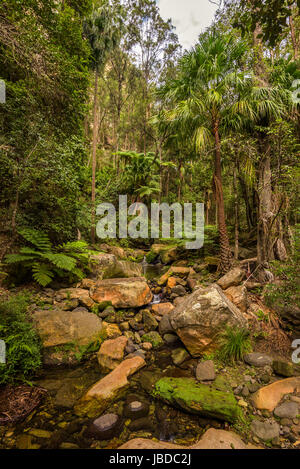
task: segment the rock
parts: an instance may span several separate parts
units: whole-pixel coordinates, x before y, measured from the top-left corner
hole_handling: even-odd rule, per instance
[[[32,428],[34,429],[30,429],[28,433],[33,436],[37,438],[40,438],[47,439],[51,438],[52,432],[42,429]]]
[[[121,397],[124,392],[129,386],[128,377],[146,365],[146,362],[140,357],[133,357],[135,358],[126,359],[111,372],[91,387],[88,391],[76,404],[74,408],[76,415],[81,416],[87,415],[89,417],[95,417],[104,412],[109,407],[112,402]]]
[[[73,312],[80,312],[87,313],[89,312],[87,308],[83,307],[78,307],[74,309]]]
[[[224,292],[228,299],[235,305],[244,313],[246,313],[248,304],[247,303],[247,288],[244,286],[232,286],[225,290]]]
[[[142,277],[142,265],[131,261],[125,261],[115,260],[115,262],[108,267],[103,274],[102,279],[122,278],[127,278]]]
[[[82,280],[80,285],[81,287],[81,288],[89,290],[89,289],[94,287],[96,282],[97,281],[87,278],[86,278]]]
[[[167,283],[167,288],[171,290],[171,289],[175,287],[177,283],[177,281],[175,277],[169,277]]]
[[[44,310],[34,312],[32,316],[34,326],[42,341],[44,347],[53,347],[61,345],[73,343],[77,345],[87,345],[98,340],[103,332],[103,328],[102,321],[93,313],[78,311],[52,311]]]
[[[178,256],[178,254],[177,247],[171,247],[161,251],[160,256],[162,263],[166,265],[169,264],[170,264],[176,260]]]
[[[101,279],[105,271],[112,265],[117,261],[116,256],[112,254],[104,253],[100,253],[98,254],[92,255],[90,259],[90,266],[91,270],[95,276],[99,279]]]
[[[245,385],[242,390],[241,395],[246,398],[249,396],[250,392],[249,387],[246,385]]]
[[[294,374],[294,369],[293,364],[282,360],[276,360],[274,361],[273,362],[273,369],[276,374],[280,376],[287,377],[292,377]]]
[[[64,301],[55,305],[55,308],[57,308],[64,311],[69,311],[73,310],[78,307],[79,303],[79,300],[75,298],[72,299]]]
[[[128,450],[135,450],[133,449],[142,450],[148,449],[157,450],[169,449],[180,450],[205,450],[226,449],[230,450],[235,449],[255,449],[255,447],[251,445],[246,445],[238,435],[232,432],[210,428],[210,429],[206,431],[199,441],[195,444],[191,446],[182,446],[170,443],[139,438],[131,440],[119,447],[119,449]]]
[[[160,316],[163,316],[170,313],[174,308],[173,304],[168,302],[167,303],[163,303],[152,305],[151,304],[151,308],[152,312]]]
[[[151,343],[153,348],[156,349],[160,348],[163,344],[163,341],[159,333],[155,331],[151,331],[151,332],[144,334],[141,339],[142,339],[142,342],[147,342]]]
[[[141,307],[150,303],[152,299],[152,294],[148,285],[144,278],[130,278],[126,279],[110,279],[98,281],[94,289],[91,290],[92,299],[97,302],[110,301],[115,308],[134,308]]]
[[[300,392],[300,377],[294,377],[277,381],[269,385],[259,389],[252,397],[252,402],[254,406],[258,409],[264,409],[272,412],[286,394],[290,394],[296,392]]]
[[[150,342],[146,342],[142,344],[142,348],[146,351],[150,351],[153,347],[151,343]]]
[[[125,336],[119,336],[118,338],[110,340],[106,340],[101,346],[99,351],[97,355],[98,362],[103,373],[108,373],[114,369],[120,364],[124,357],[124,353],[128,340]]]
[[[159,333],[162,335],[170,333],[174,333],[174,330],[172,326],[171,327],[170,319],[169,315],[164,315],[159,323]]]
[[[189,277],[187,280],[187,284],[188,288],[192,291],[194,290],[197,284],[197,283],[196,279],[192,278]]]
[[[175,276],[181,278],[186,278],[191,275],[195,273],[193,269],[188,267],[180,267],[172,266],[166,273],[159,278],[157,282],[159,286],[165,285],[170,277]]]
[[[113,307],[114,306],[107,306],[104,310],[97,314],[100,318],[104,319],[108,317],[111,317],[115,315],[115,311]]]
[[[217,347],[219,335],[224,331],[224,325],[243,327],[247,327],[247,322],[243,315],[228,299],[217,285],[214,284],[208,287],[198,289],[190,295],[186,296],[183,302],[170,313],[170,321],[171,325],[192,356],[196,357],[200,356],[205,352],[209,352],[214,351]]]
[[[103,326],[106,336],[107,339],[114,339],[122,335],[122,333],[118,325],[116,324],[111,324],[104,322],[103,321]]]
[[[248,388],[250,392],[250,393],[254,393],[257,392],[260,387],[259,384],[255,383],[250,383],[248,386]]]
[[[118,258],[122,259],[126,258],[126,253],[124,249],[118,246],[108,246],[108,252],[112,254]]]
[[[172,334],[164,334],[163,338],[166,343],[170,345],[174,344],[175,343],[179,340],[177,336],[178,335]]]
[[[233,286],[237,286],[241,283],[245,276],[245,271],[238,267],[236,267],[228,272],[216,282],[223,290],[229,289],[228,288]]]
[[[233,393],[220,391],[211,386],[205,384],[199,383],[195,380],[190,378],[161,378],[155,383],[152,395],[164,401],[169,404],[180,408],[187,412],[210,418],[214,418],[230,422],[236,422],[241,416],[241,411],[235,398]]]
[[[291,419],[296,418],[299,413],[299,405],[295,402],[286,402],[275,408],[274,413],[275,416],[281,418],[287,418]]]
[[[173,302],[174,307],[176,307],[182,304],[185,300],[185,298],[183,297],[176,297]]]
[[[176,285],[171,291],[173,295],[179,296],[183,296],[187,293],[185,288],[181,285]]]
[[[244,361],[248,364],[255,367],[263,367],[268,365],[272,365],[273,359],[268,355],[261,353],[253,352],[255,353],[250,353],[245,355],[244,357]]]
[[[129,430],[133,432],[136,432],[142,430],[146,430],[152,433],[156,430],[155,429],[154,425],[150,419],[145,417],[132,421],[129,425]]]
[[[99,440],[108,440],[118,436],[121,430],[121,420],[119,416],[112,413],[103,415],[95,420],[90,424],[85,432],[85,436]]]
[[[198,363],[196,370],[196,379],[199,381],[214,381],[216,377],[215,372],[214,362],[212,360],[208,360],[203,362]]]
[[[63,450],[71,450],[80,449],[80,447],[74,443],[66,442],[64,442],[60,444],[59,448]]]
[[[173,349],[171,356],[172,356],[172,360],[175,365],[179,366],[186,360],[191,357],[190,356],[189,353],[183,348],[178,348],[174,350]]]
[[[264,441],[268,441],[273,439],[274,438],[278,438],[280,434],[280,426],[275,422],[268,422],[264,421],[264,422],[257,419],[256,419],[252,421],[251,427],[251,431],[260,439]]]
[[[56,295],[56,297],[57,301],[77,299],[81,305],[90,309],[94,306],[94,302],[90,296],[89,291],[79,288],[70,288],[66,289],[63,289],[58,291]]]
[[[158,323],[149,310],[144,310],[143,313],[143,318],[144,328],[146,332],[148,332],[156,330],[158,327]]]
[[[132,420],[136,420],[147,416],[149,412],[149,405],[146,403],[142,402],[138,400],[135,400],[125,405],[124,410],[124,415],[126,418],[130,418]]]

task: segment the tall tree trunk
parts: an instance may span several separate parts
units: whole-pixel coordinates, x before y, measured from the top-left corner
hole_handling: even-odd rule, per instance
[[[261,150],[262,156],[259,165],[258,193],[259,199],[259,212],[257,230],[257,261],[259,266],[262,266],[269,261],[274,259],[273,245],[274,237],[272,234],[272,225],[275,214],[272,189],[272,178],[270,154],[270,147],[269,143],[265,144],[267,142],[262,142],[264,149]]]
[[[300,47],[299,40],[299,35],[297,35],[297,34],[294,23],[293,14],[291,11],[291,16],[289,17],[289,21],[291,36],[292,43],[293,47],[294,55],[294,60],[297,61],[299,60],[299,45]],[[291,8],[292,11],[292,5],[290,8]]]
[[[235,162],[233,180],[233,186],[234,196],[235,204],[234,202],[235,210],[235,243],[234,256],[235,260],[238,260],[239,254],[239,200],[237,182],[237,162]]]
[[[92,155],[92,198],[91,200],[92,204],[91,229],[91,240],[94,245],[95,241],[95,237],[96,231],[95,225],[96,217],[96,208],[95,204],[96,198],[96,175],[97,153],[98,124],[97,114],[98,110],[98,71],[96,68],[95,75],[94,93],[93,116],[93,132]]]
[[[219,132],[219,122],[215,122],[214,128],[215,146],[215,162],[214,185],[217,209],[218,227],[219,231],[220,243],[220,271],[224,273],[231,269],[232,263],[232,257],[227,230],[225,215],[224,199],[223,190],[222,180],[221,159],[221,148]]]

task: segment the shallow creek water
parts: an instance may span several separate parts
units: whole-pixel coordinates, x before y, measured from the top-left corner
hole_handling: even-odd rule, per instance
[[[76,401],[95,383],[105,376],[101,373],[96,356],[75,368],[44,368],[32,383],[47,390],[47,394],[42,404],[22,422],[11,428],[0,427],[0,448],[38,449],[43,448],[57,449],[94,448],[117,448],[122,444],[133,438],[143,437],[189,445],[199,440],[204,431],[211,427],[222,428],[223,424],[183,412],[154,399],[143,389],[142,380],[145,372],[160,373],[167,377],[190,377],[194,376],[193,368],[197,365],[195,360],[189,360],[180,367],[175,367],[172,361],[171,354],[173,349],[179,347],[180,343],[172,345],[166,345],[158,350],[147,352],[146,360],[147,366],[131,377],[129,387],[121,398],[106,409],[105,413],[112,413],[121,416],[121,430],[109,440],[97,441],[86,436],[85,431],[93,419],[77,417],[72,409]],[[138,401],[146,403],[149,407],[148,415],[141,419],[131,420],[124,416],[124,410],[129,402]],[[163,273],[166,268],[162,264],[150,265],[143,265],[145,277],[151,281]],[[161,294],[155,294],[153,304],[161,303]]]
[[[115,413],[122,417],[121,433],[109,440],[98,441],[86,437],[84,432],[91,420],[87,418],[78,418],[73,411],[73,404],[88,388],[102,377],[96,360],[92,360],[74,369],[45,369],[33,383],[49,390],[47,396],[42,404],[26,420],[11,428],[7,427],[0,437],[0,448],[37,448],[65,449],[80,448],[117,448],[130,439],[139,437],[154,438],[163,441],[169,441],[189,445],[198,440],[206,429],[212,426],[220,429],[222,425],[218,422],[211,421],[180,411],[151,398],[148,393],[144,391],[141,385],[141,375],[146,371],[154,372],[163,371],[165,376],[180,377],[191,377],[193,361],[187,362],[185,368],[174,367],[171,358],[171,347],[168,346],[151,355],[146,367],[130,379],[130,386],[123,397],[109,407],[105,413]],[[147,403],[150,409],[148,414],[145,418],[134,421],[124,417],[124,409],[127,401],[137,400]]]

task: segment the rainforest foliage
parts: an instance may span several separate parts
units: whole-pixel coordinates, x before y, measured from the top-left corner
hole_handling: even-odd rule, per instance
[[[299,190],[299,147],[300,125],[298,93],[300,33],[299,2],[271,0],[264,2],[238,0],[222,1],[212,26],[200,34],[197,44],[189,51],[182,50],[171,21],[163,21],[155,0],[46,0],[2,0],[0,7],[0,78],[6,84],[6,102],[0,105],[0,196],[1,232],[5,239],[0,246],[0,261],[22,245],[21,261],[30,263],[35,275],[42,276],[45,284],[60,269],[80,275],[76,258],[58,247],[82,238],[89,244],[95,242],[96,205],[101,202],[117,203],[119,194],[128,194],[131,202],[205,202],[205,225],[219,227],[220,270],[228,270],[243,248],[253,249],[263,279],[265,266],[272,260],[287,261],[294,251],[294,229],[299,220],[298,196]],[[30,244],[22,236],[30,227],[45,235],[49,243],[46,249],[30,251]]]

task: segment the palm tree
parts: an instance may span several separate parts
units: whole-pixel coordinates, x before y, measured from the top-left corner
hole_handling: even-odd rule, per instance
[[[93,130],[92,153],[92,220],[91,237],[92,243],[95,243],[95,221],[96,209],[95,205],[96,193],[96,167],[97,161],[96,157],[97,149],[98,125],[97,112],[98,114],[98,84],[99,76],[104,68],[110,53],[118,44],[120,40],[120,35],[122,28],[121,9],[111,6],[109,0],[103,0],[101,6],[93,10],[89,18],[87,18],[84,24],[84,32],[90,44],[92,52],[92,60],[91,64],[95,73],[94,84],[93,113]]]
[[[178,78],[166,84],[159,93],[164,99],[166,106],[170,106],[171,110],[165,112],[165,117],[179,134],[184,134],[188,139],[193,138],[195,146],[199,153],[203,147],[214,146],[214,168],[213,185],[217,208],[220,243],[220,270],[225,273],[232,266],[232,256],[226,224],[222,179],[222,154],[221,139],[226,133],[230,126],[240,127],[242,121],[240,110],[246,111],[247,105],[239,100],[238,88],[242,86],[246,79],[241,71],[237,72],[246,52],[246,47],[244,43],[235,39],[231,36],[213,32],[201,36],[197,45],[189,52],[185,54],[180,62]]]

